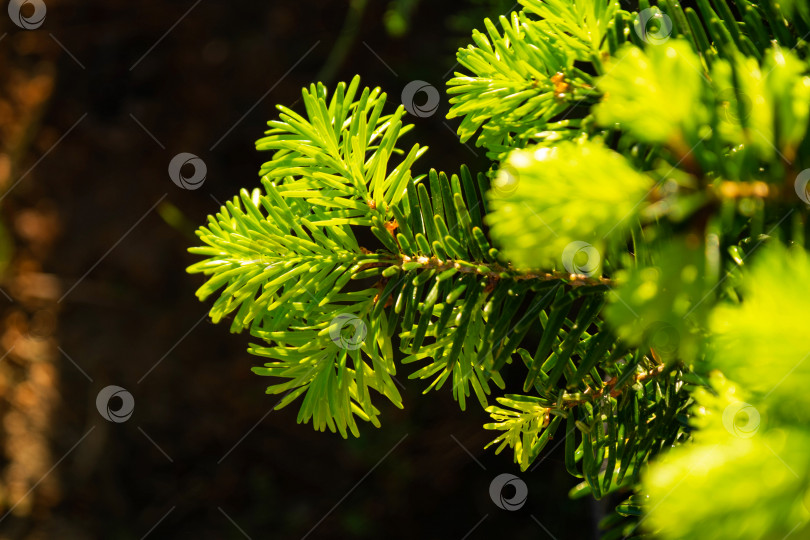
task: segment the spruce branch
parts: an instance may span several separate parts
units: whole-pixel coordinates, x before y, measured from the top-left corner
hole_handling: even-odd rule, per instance
[[[401,363],[430,390],[446,387],[463,410],[471,396],[491,415],[497,453],[510,446],[520,467],[527,470],[564,424],[565,470],[583,481],[570,495],[600,497],[631,487],[643,489],[621,503],[604,524],[612,537],[632,535],[640,523],[665,538],[784,537],[786,521],[807,518],[797,502],[808,481],[801,451],[806,442],[801,322],[810,309],[800,284],[806,281],[810,103],[810,17],[802,2],[701,1],[685,9],[676,1],[641,2],[637,13],[609,0],[522,0],[523,10],[485,25],[457,55],[462,68],[448,83],[452,117],[462,118],[458,136],[486,148],[493,169],[476,175],[463,165],[457,174],[411,172],[426,148],[400,145],[408,131],[402,107],[387,112],[384,92],[360,87],[359,78],[337,86],[331,95],[321,83],[304,90],[301,114],[283,107],[256,148],[273,153],[260,170],[262,188],[240,193],[197,231],[203,245],[190,250],[207,258],[188,269],[207,277],[197,296],[217,296],[210,313],[215,323],[230,316],[232,332],[248,330],[256,341],[248,350],[267,362],[255,372],[274,378],[268,392],[283,395],[279,408],[302,397],[298,420],[347,435],[359,433],[357,419],[380,425],[371,390],[403,406],[393,379]],[[776,423],[749,443],[737,441],[739,426],[724,419],[744,396]],[[738,472],[756,476],[759,466],[770,474],[766,500],[780,510],[759,509],[739,528],[746,482]],[[781,449],[799,480],[786,479],[763,449]],[[725,482],[735,489],[695,512],[694,493],[710,499]],[[684,481],[697,459],[709,474]],[[378,246],[360,245],[363,232],[370,232]]]

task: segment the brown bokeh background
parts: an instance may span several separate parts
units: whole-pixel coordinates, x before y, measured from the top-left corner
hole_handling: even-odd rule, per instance
[[[211,324],[193,293],[203,280],[184,271],[195,260],[185,249],[194,244],[193,229],[240,188],[258,185],[257,170],[264,159],[252,147],[279,102],[300,109],[300,87],[322,78],[329,83],[360,74],[365,85],[383,87],[395,105],[406,82],[420,78],[442,90],[443,103],[434,117],[412,120],[417,127],[407,138],[432,147],[417,167],[418,174],[432,167],[453,172],[463,163],[484,171],[489,165],[474,147],[458,144],[442,88],[454,63],[454,53],[488,9],[508,10],[510,2],[397,2],[411,11],[402,35],[392,35],[392,2],[314,0],[242,3],[203,1],[46,0],[47,17],[40,29],[22,30],[0,11],[0,213],[0,261],[3,265],[0,307],[0,539],[306,538],[581,538],[590,537],[599,510],[585,501],[568,501],[567,490],[576,482],[565,473],[559,449],[552,451],[532,473],[520,473],[508,452],[498,456],[482,447],[493,437],[481,427],[489,417],[476,405],[461,413],[447,389],[422,396],[423,381],[408,381],[402,369],[404,412],[383,403],[383,428],[364,427],[361,438],[348,440],[296,423],[297,406],[267,414],[278,398],[264,394],[267,381],[249,372],[256,361],[245,352],[249,338]],[[519,475],[529,484],[529,502],[518,512],[505,512],[491,502],[488,491],[491,480],[503,471]],[[202,189],[182,191],[167,176],[168,161],[179,152],[193,152],[205,161],[209,173]],[[125,423],[109,423],[95,410],[98,391],[110,384],[122,386],[135,396],[135,414]]]

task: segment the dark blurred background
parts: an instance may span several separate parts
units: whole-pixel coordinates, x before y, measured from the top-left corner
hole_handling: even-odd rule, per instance
[[[406,139],[432,148],[415,168],[420,175],[432,167],[454,173],[463,162],[480,171],[490,166],[479,150],[459,143],[448,120],[444,82],[452,76],[456,49],[468,42],[471,29],[515,7],[511,1],[361,1],[305,0],[282,2],[45,0],[46,17],[38,29],[21,29],[0,10],[0,210],[0,272],[0,539],[268,538],[590,538],[598,509],[586,501],[569,501],[566,493],[576,482],[564,472],[560,448],[548,452],[533,472],[520,473],[509,450],[498,456],[483,447],[494,435],[481,429],[490,417],[476,405],[461,413],[448,388],[422,396],[425,383],[409,381],[402,369],[404,412],[382,402],[383,427],[362,426],[362,437],[348,440],[295,423],[298,404],[269,414],[278,398],[264,393],[268,381],[249,372],[259,362],[246,353],[249,336],[229,334],[227,325],[212,326],[194,295],[203,278],[187,275],[194,229],[240,188],[258,186],[258,166],[269,157],[255,153],[254,144],[280,102],[301,111],[300,88],[320,79],[329,84],[360,74],[364,85],[383,87],[394,109],[407,82],[425,80],[442,91],[442,104],[435,116],[409,119],[417,126]],[[180,152],[191,152],[205,161],[208,176],[202,188],[188,192],[173,185],[166,170],[171,159]],[[507,471],[528,483],[528,503],[517,512],[502,511],[489,497],[490,481]],[[107,422],[96,409],[96,395],[107,385],[120,385],[134,396],[135,412],[125,423]],[[21,7],[28,19],[38,13],[34,0]]]

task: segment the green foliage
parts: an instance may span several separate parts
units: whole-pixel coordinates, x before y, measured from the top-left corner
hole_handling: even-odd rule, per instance
[[[564,271],[563,252],[570,243],[580,241],[601,245],[609,238],[625,238],[628,224],[635,222],[641,209],[638,203],[653,186],[654,179],[637,172],[623,156],[609,149],[600,141],[565,142],[554,145],[546,144],[511,152],[493,181],[493,188],[490,192],[491,210],[488,221],[494,238],[502,244],[507,258],[521,268],[557,268]]]
[[[616,329],[618,337],[633,345],[647,345],[661,359],[665,361],[680,359],[694,360],[704,339],[707,324],[706,317],[711,291],[706,287],[704,254],[699,251],[701,246],[697,243],[670,243],[672,238],[661,242],[663,246],[651,251],[650,255],[653,260],[647,265],[617,272],[616,280],[619,285],[608,295],[611,303],[604,315]]]
[[[694,447],[684,446],[667,453],[652,468],[645,479],[644,488],[649,495],[646,527],[664,538],[769,539],[781,539],[797,532],[796,537],[803,538],[801,531],[810,517],[807,494],[808,469],[805,449],[810,442],[806,429],[775,429],[756,434],[753,438],[743,438],[732,435],[724,427],[722,421],[725,411],[752,408],[738,400],[732,385],[725,403],[716,403],[695,414],[709,416],[702,429],[708,433],[697,434]],[[749,420],[742,420],[744,426]]]
[[[806,316],[810,311],[810,289],[802,285],[810,282],[810,259],[805,251],[797,249],[788,251],[777,244],[765,248],[754,266],[745,274],[740,290],[745,302],[738,305],[720,305],[713,311],[711,321],[712,339],[716,348],[710,364],[747,391],[771,406],[780,408],[797,421],[810,419],[810,398],[805,391],[810,377],[810,364],[804,362],[810,354],[810,344],[807,339]]]
[[[459,72],[448,82],[451,107],[448,118],[463,117],[458,133],[463,143],[481,129],[476,145],[486,147],[493,158],[513,147],[545,139],[545,132],[556,127],[563,131],[575,121],[549,126],[550,120],[584,101],[590,101],[595,93],[593,77],[573,64],[593,45],[586,30],[577,26],[577,20],[593,25],[593,31],[601,32],[610,9],[600,10],[600,18],[593,20],[593,12],[579,13],[580,19],[565,19],[572,15],[567,2],[551,2],[552,6],[535,1],[534,9],[551,11],[557,21],[563,21],[563,27],[534,20],[524,11],[500,18],[502,32],[490,20],[485,20],[487,35],[475,30],[472,37],[475,44],[458,52],[458,63],[474,74],[469,76]],[[565,73],[564,81],[557,75]],[[573,44],[570,49],[562,44]]]
[[[707,367],[719,370],[712,373],[712,390],[695,391],[694,422],[696,429],[693,443],[673,450],[652,466],[644,482],[644,490],[649,496],[648,527],[666,538],[692,538],[699,537],[747,539],[783,538],[802,528],[810,519],[808,490],[810,475],[806,453],[809,443],[806,388],[810,381],[810,372],[805,365],[810,349],[806,337],[806,317],[810,310],[810,298],[802,284],[810,275],[810,260],[805,250],[788,251],[777,244],[766,248],[742,281],[743,303],[718,305],[712,313],[712,335],[713,351]],[[695,499],[711,500],[712,504],[694,505]]]
[[[700,99],[702,68],[700,60],[686,41],[675,40],[664,45],[643,50],[634,45],[628,44],[621,48],[607,66],[608,73],[598,81],[598,87],[604,97],[594,110],[598,122],[604,126],[619,125],[639,141],[651,143],[665,143],[681,130],[693,133],[697,126],[704,125],[707,119],[700,116],[706,110],[694,108],[694,103]]]
[[[402,406],[394,377],[402,365],[429,390],[447,389],[463,410],[472,396],[490,415],[496,453],[509,448],[521,469],[526,471],[554,438],[564,442],[566,471],[583,481],[570,494],[625,499],[603,523],[606,539],[651,533],[663,538],[778,538],[808,533],[810,471],[802,454],[808,443],[805,322],[810,314],[807,214],[810,203],[810,68],[808,42],[810,15],[804,2],[699,0],[693,9],[668,0],[633,12],[610,0],[521,0],[522,10],[485,25],[457,55],[462,69],[448,83],[452,118],[460,118],[459,138],[485,148],[494,166],[475,175],[462,165],[458,174],[412,172],[425,147],[402,148],[404,110],[385,111],[385,93],[342,82],[330,96],[323,84],[304,89],[302,114],[285,108],[256,146],[273,154],[260,170],[262,189],[244,190],[197,232],[203,245],[191,251],[207,258],[188,269],[208,276],[197,296],[218,295],[210,312],[215,323],[229,316],[232,331],[248,330],[258,342],[248,350],[268,362],[253,371],[274,378],[267,392],[283,395],[279,408],[301,398],[299,420],[317,428],[359,435],[358,418],[380,426],[371,390]]]
[[[380,224],[391,215],[391,206],[400,202],[410,179],[410,166],[421,152],[416,144],[396,167],[388,162],[397,153],[396,142],[406,129],[401,124],[402,106],[393,115],[382,115],[386,95],[366,88],[355,101],[360,79],[355,78],[349,86],[341,84],[327,105],[325,87],[318,85],[302,92],[309,119],[281,106],[281,121],[270,122],[266,136],[257,143],[259,150],[274,150],[273,159],[262,166],[263,190],[243,191],[197,232],[206,246],[190,250],[209,258],[188,268],[211,277],[197,292],[201,300],[222,289],[210,313],[214,323],[234,312],[231,332],[249,329],[252,335],[266,341],[266,345],[252,345],[249,352],[272,360],[254,372],[289,380],[269,387],[268,393],[285,393],[277,407],[283,407],[306,391],[298,421],[312,420],[316,428],[358,434],[355,416],[379,425],[369,390],[374,389],[401,407],[401,399],[392,377],[396,371],[391,352],[391,334],[385,318],[364,322],[373,307],[376,290],[344,291],[351,279],[379,274],[389,258],[360,248],[351,226]],[[341,323],[357,320],[368,334],[360,347],[341,347],[336,320]]]
[[[385,217],[389,207],[403,199],[410,175],[410,166],[425,151],[415,144],[401,163],[394,167],[388,166],[392,156],[403,152],[396,147],[397,140],[411,128],[400,121],[406,110],[401,105],[392,115],[382,115],[387,96],[378,89],[364,89],[355,102],[360,80],[356,77],[348,87],[341,82],[327,105],[327,89],[320,84],[302,92],[308,119],[280,105],[280,120],[267,122],[270,128],[257,143],[257,150],[274,150],[273,160],[263,164],[259,174],[265,179],[281,181],[283,197],[302,199],[306,206],[316,205],[328,211],[317,222],[320,226],[341,225],[370,225],[374,216]]]
[[[545,446],[559,423],[562,416],[554,416],[555,428],[549,429],[549,408],[543,406],[543,401],[535,397],[522,395],[508,395],[496,399],[500,404],[512,409],[507,409],[497,406],[491,406],[486,409],[496,422],[483,425],[485,429],[494,430],[500,430],[505,432],[491,442],[488,446],[500,443],[495,452],[500,452],[508,445],[515,449],[516,455],[520,456],[520,467],[525,470],[533,460]]]

